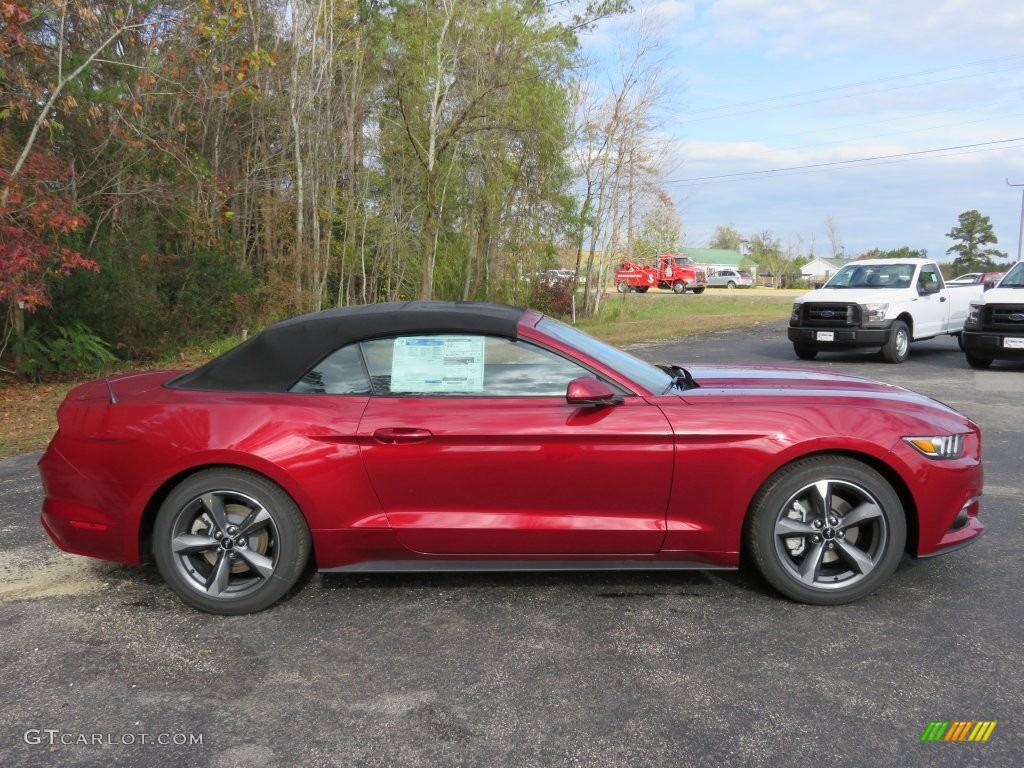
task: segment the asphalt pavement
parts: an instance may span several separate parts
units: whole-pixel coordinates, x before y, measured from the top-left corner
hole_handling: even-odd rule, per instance
[[[650,573],[315,576],[295,597],[259,615],[223,618],[197,613],[175,600],[154,572],[64,555],[50,543],[37,522],[41,493],[33,455],[0,461],[0,751],[4,766],[597,766],[1020,766],[1024,755],[1021,669],[1024,611],[1020,573],[1024,539],[1020,502],[1024,366],[1000,364],[974,372],[950,338],[913,345],[908,362],[889,366],[870,354],[822,355],[812,363],[797,361],[779,323],[634,349],[647,359],[685,364],[714,362],[823,368],[863,375],[916,389],[958,408],[983,426],[986,469],[985,537],[963,551],[924,562],[905,561],[883,589],[856,604],[829,609],[791,604],[744,574],[723,572]],[[986,742],[921,741],[934,721],[996,722]]]

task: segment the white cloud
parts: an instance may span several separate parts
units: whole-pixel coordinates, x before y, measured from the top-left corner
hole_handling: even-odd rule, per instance
[[[769,0],[712,0],[697,4],[696,31],[692,27],[679,32],[688,34],[691,42],[705,40],[712,45],[751,43],[777,54],[794,54],[800,52],[809,57],[853,48],[898,46],[910,52],[956,51],[957,57],[972,49],[990,55],[1019,53],[1024,20],[1024,4],[1002,0],[947,0],[943,2],[924,0],[862,0],[854,4],[846,0],[815,0],[811,2],[788,3]]]

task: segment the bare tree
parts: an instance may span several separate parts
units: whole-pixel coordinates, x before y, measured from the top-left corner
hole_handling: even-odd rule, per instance
[[[838,225],[832,216],[827,216],[824,221],[826,228],[833,258],[838,258],[843,251],[842,241]]]

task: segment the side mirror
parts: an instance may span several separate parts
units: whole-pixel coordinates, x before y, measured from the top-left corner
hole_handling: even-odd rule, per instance
[[[594,377],[580,377],[569,382],[566,393],[566,399],[569,405],[592,406],[598,406],[617,405],[623,402],[622,396],[617,393],[606,383]]]
[[[995,287],[999,280],[991,279],[988,280],[984,281],[984,286],[983,291],[987,291]]]
[[[937,282],[930,282],[926,283],[920,284],[918,291],[919,295],[926,295],[938,293],[940,290],[940,284]]]

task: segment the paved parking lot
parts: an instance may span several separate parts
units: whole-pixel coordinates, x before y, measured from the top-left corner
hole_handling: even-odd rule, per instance
[[[857,604],[834,609],[790,604],[741,574],[709,573],[357,576],[315,576],[295,598],[255,617],[214,618],[185,608],[162,587],[155,573],[63,555],[49,543],[36,521],[41,493],[32,455],[0,462],[0,682],[0,750],[5,765],[362,766],[1019,766],[1023,755],[1021,661],[1024,618],[1020,558],[1024,545],[1020,501],[1024,365],[971,371],[951,339],[913,346],[908,363],[894,367],[864,355],[822,356],[812,364],[796,361],[780,324],[635,350],[653,360],[825,367],[910,386],[962,410],[983,426],[986,467],[985,537],[967,550],[928,562],[905,562],[884,589]],[[921,743],[922,731],[934,720],[998,721],[986,743]]]

